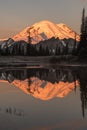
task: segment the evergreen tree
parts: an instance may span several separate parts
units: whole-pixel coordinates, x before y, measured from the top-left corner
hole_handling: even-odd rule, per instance
[[[45,55],[48,56],[49,56],[49,49],[47,45],[46,48]]]
[[[69,54],[68,53],[68,49],[70,49],[68,47],[69,43],[67,41],[65,49],[65,55]]]
[[[57,43],[56,48],[55,54],[57,55],[60,55],[60,48]]]

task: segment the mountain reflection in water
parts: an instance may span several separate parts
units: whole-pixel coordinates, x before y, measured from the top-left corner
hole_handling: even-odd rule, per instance
[[[47,100],[51,99],[55,97],[63,97],[67,95],[74,90],[76,91],[76,87],[80,87],[80,93],[82,105],[82,110],[83,118],[85,114],[85,110],[87,107],[87,68],[85,67],[77,67],[79,68],[73,67],[57,67],[59,68],[51,67],[47,67],[45,68],[24,68],[10,69],[1,69],[0,72],[0,80],[1,82],[6,81],[13,84],[17,87],[19,88],[26,93],[29,94],[33,95],[36,98],[38,98],[42,100]]]

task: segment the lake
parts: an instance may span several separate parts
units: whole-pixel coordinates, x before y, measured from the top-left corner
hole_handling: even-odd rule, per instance
[[[0,71],[0,130],[87,130],[87,67],[75,66],[63,66],[49,65],[51,66],[35,67],[31,67],[21,68],[23,67],[15,68],[1,68]]]

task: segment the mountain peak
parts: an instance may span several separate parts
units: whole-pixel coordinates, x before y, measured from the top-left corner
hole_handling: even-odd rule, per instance
[[[34,25],[37,24],[48,24],[53,23],[51,21],[47,20],[43,20],[41,21],[40,21],[34,24]]]
[[[75,37],[75,32],[70,28],[66,25],[64,23],[56,24],[52,22],[47,20],[43,20],[43,21],[38,22],[34,24],[33,25],[26,28],[21,32],[12,38],[15,40],[23,40],[27,41],[27,38],[29,34],[28,33],[30,29],[30,34],[32,38],[32,43],[38,43],[40,41],[49,39],[53,37],[58,37],[59,39],[70,38],[74,39]],[[77,33],[77,40],[79,40],[79,36]]]

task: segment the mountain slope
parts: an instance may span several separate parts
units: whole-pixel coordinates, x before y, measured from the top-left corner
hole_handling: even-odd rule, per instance
[[[56,24],[49,21],[43,21],[36,23],[33,25],[29,27],[28,27],[21,32],[12,38],[15,40],[23,40],[27,41],[27,38],[29,34],[29,30],[30,32],[30,34],[32,38],[32,43],[37,43],[42,40],[46,40],[52,37],[58,37],[59,39],[70,38],[74,39],[75,37],[75,32],[66,25],[64,24]],[[78,36],[77,34],[76,39],[79,40],[79,35]]]

